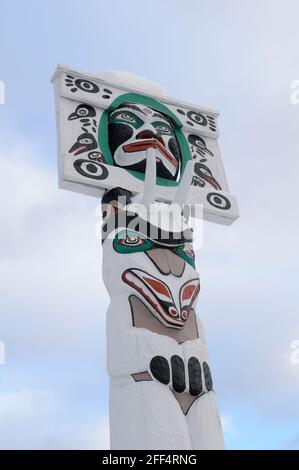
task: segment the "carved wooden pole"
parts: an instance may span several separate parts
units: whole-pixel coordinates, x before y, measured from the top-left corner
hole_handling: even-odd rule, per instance
[[[54,76],[58,121],[60,187],[102,197],[103,215],[103,280],[110,296],[110,303],[107,315],[107,360],[110,379],[110,429],[112,449],[222,449],[224,445],[220,420],[216,404],[210,367],[202,326],[195,309],[200,286],[192,245],[193,235],[188,224],[189,215],[182,209],[188,203],[194,216],[197,204],[202,204],[204,218],[220,223],[231,224],[238,216],[237,203],[228,191],[218,145],[217,113],[173,100],[150,92],[146,80],[142,91],[140,79],[125,84],[119,81],[119,76],[90,76],[60,66]]]

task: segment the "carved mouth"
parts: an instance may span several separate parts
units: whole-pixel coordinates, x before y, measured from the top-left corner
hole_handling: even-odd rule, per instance
[[[140,151],[144,151],[150,148],[156,149],[160,151],[163,156],[175,167],[177,168],[178,166],[178,162],[174,157],[158,140],[154,139],[149,139],[145,140],[142,140],[130,143],[123,146],[123,150],[128,153],[131,153]]]

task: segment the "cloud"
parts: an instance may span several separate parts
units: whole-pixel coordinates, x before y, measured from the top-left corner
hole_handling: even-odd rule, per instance
[[[97,200],[57,189],[56,172],[41,167],[40,156],[36,154],[28,142],[19,142],[15,136],[11,140],[17,143],[11,148],[0,147],[2,166],[0,177],[1,225],[6,228],[0,232],[0,244],[1,262],[0,266],[2,315],[1,322],[1,339],[6,342],[9,351],[11,342],[22,344],[23,351],[34,344],[34,348],[55,348],[56,353],[58,345],[71,345],[76,348],[80,345],[79,336],[93,329],[93,323],[98,325],[98,333],[102,344],[104,339],[105,310],[108,303],[108,296],[101,281],[101,244],[94,232],[97,221],[95,214]]]
[[[65,410],[63,401],[50,390],[44,389],[19,389],[17,393],[0,393],[0,446],[1,450],[20,449],[43,449],[109,449],[109,426],[107,418],[100,415],[96,410],[84,420],[76,421],[75,416]]]
[[[225,436],[227,435],[230,436],[235,436],[238,432],[237,428],[232,415],[226,414],[228,415],[222,415],[221,418],[221,422],[223,431]]]
[[[39,154],[30,142],[10,133],[7,141],[15,143],[8,146],[0,144],[1,171],[0,177],[1,224],[0,241],[0,297],[1,301],[0,338],[5,344],[6,362],[0,369],[2,388],[0,398],[0,442],[3,449],[57,448],[62,449],[84,448],[88,449],[109,448],[106,412],[108,392],[105,365],[105,313],[109,300],[101,280],[101,244],[94,232],[97,219],[94,212],[99,202],[94,199],[57,189],[56,169],[44,168]]]
[[[0,341],[0,365],[6,364],[5,363],[5,344],[1,339]]]
[[[71,417],[79,405],[71,399],[72,409],[62,424],[48,418],[52,411],[44,404],[55,405],[60,414],[70,397],[64,391],[85,389],[85,394],[108,393],[105,369],[105,313],[109,300],[101,280],[101,246],[94,234],[96,199],[57,189],[56,170],[41,166],[40,156],[30,143],[13,136],[14,146],[0,148],[3,162],[0,185],[1,215],[4,230],[0,233],[1,241],[0,289],[2,308],[0,337],[6,344],[6,369],[10,372],[12,365],[22,367],[26,359],[31,374],[40,376],[43,363],[50,363],[58,370],[52,374],[48,371],[47,380],[61,383],[60,387],[54,385],[45,392],[36,389],[19,394],[20,382],[7,392],[5,403],[23,404],[29,418],[32,396],[37,403],[36,426],[39,417],[45,424],[45,435],[38,445],[56,447],[96,446],[100,435],[107,436],[107,428],[98,420],[86,423]],[[280,251],[278,240],[284,238],[288,226],[276,219],[276,206],[265,211],[257,205],[265,190],[271,192],[273,183],[271,178],[247,199],[240,193],[242,206],[241,219],[229,228],[205,223],[203,247],[197,255],[202,282],[202,288],[198,309],[206,327],[209,349],[212,360],[217,395],[220,400],[225,434],[234,438],[237,433],[232,414],[225,412],[236,402],[250,403],[257,414],[265,420],[269,418],[284,419],[297,413],[294,406],[299,382],[295,369],[290,367],[289,346],[298,325],[294,312],[296,285],[289,277],[288,283],[282,282],[281,275],[288,277],[288,272],[295,263],[294,247],[298,222],[290,217],[294,208],[288,205],[287,216],[292,222],[293,229],[289,234],[289,241]],[[19,422],[6,413],[7,446],[33,446],[37,435],[33,418],[33,429],[25,434],[24,441],[15,439],[13,427],[22,427],[25,420],[24,414],[18,412]],[[70,356],[77,365],[77,371],[67,363]],[[93,381],[95,374],[100,376],[102,381]],[[273,276],[279,262],[280,272]]]
[[[3,50],[5,81],[8,86],[6,105],[0,107],[6,120],[31,137],[30,141],[4,129],[0,145],[1,170],[0,175],[0,300],[1,304],[0,337],[6,343],[6,365],[0,367],[1,380],[7,387],[5,402],[7,407],[27,410],[26,421],[30,423],[30,412],[36,417],[31,421],[37,429],[44,425],[46,438],[41,441],[37,431],[24,426],[25,418],[19,410],[20,421],[7,411],[4,418],[6,431],[0,430],[6,446],[13,447],[18,426],[23,432],[23,446],[31,447],[36,439],[40,446],[90,445],[100,426],[106,436],[107,424],[87,418],[85,407],[88,400],[93,411],[99,406],[95,397],[108,394],[105,370],[105,313],[109,300],[101,281],[100,266],[101,261],[100,246],[94,235],[96,200],[57,189],[56,172],[53,162],[53,120],[49,105],[52,101],[48,79],[60,56],[63,62],[91,71],[98,69],[98,44],[105,44],[101,51],[102,68],[129,69],[167,85],[167,94],[219,108],[223,159],[232,193],[238,197],[241,219],[228,228],[205,223],[203,247],[197,255],[202,284],[198,310],[205,327],[216,389],[227,436],[237,421],[236,443],[239,435],[245,436],[247,447],[259,439],[261,445],[275,442],[271,432],[280,433],[280,442],[289,447],[297,445],[297,432],[287,441],[293,422],[298,423],[299,368],[290,363],[290,343],[299,337],[298,310],[298,240],[299,234],[297,193],[299,164],[298,157],[298,107],[290,104],[290,82],[298,77],[298,63],[294,49],[298,35],[297,15],[298,7],[292,0],[283,3],[243,1],[208,2],[195,2],[187,9],[169,2],[161,8],[155,32],[162,34],[167,20],[172,41],[161,44],[159,55],[169,60],[159,60],[148,35],[142,43],[134,41],[136,30],[143,35],[154,9],[149,5],[147,14],[136,22],[137,2],[124,6],[130,23],[123,23],[123,11],[117,6],[112,12],[115,33],[107,45],[105,40],[112,27],[108,20],[100,32],[96,26],[97,15],[82,15],[82,7],[60,9],[61,15],[57,19],[55,2],[36,12],[35,26],[22,42],[22,47],[34,53],[19,55],[24,67],[36,72],[23,74],[22,82],[10,60],[19,54],[20,45],[17,36],[9,38],[9,51]],[[24,23],[24,14],[30,23],[30,4],[18,15],[7,6],[3,34],[11,34],[11,23]],[[75,29],[74,24],[90,35],[89,48],[79,39],[75,49],[68,39]],[[41,46],[48,51],[41,58],[36,43],[42,36],[46,42]],[[72,410],[58,423],[51,415],[62,414],[69,404]],[[236,421],[234,404],[245,419]],[[253,417],[250,431],[244,409]],[[39,33],[53,30],[55,24],[55,37]],[[33,399],[38,403],[36,414],[32,406]],[[98,2],[93,2],[92,8],[100,9]],[[39,381],[48,382],[42,390]],[[119,47],[120,35],[125,47]],[[90,437],[85,441],[81,430]],[[72,22],[64,21],[71,14]],[[39,68],[32,60],[38,58]],[[26,371],[19,380],[20,370]]]
[[[248,210],[240,214],[242,219],[230,228],[205,226],[203,247],[199,255],[199,263],[202,285],[201,295],[198,304],[198,310],[205,326],[209,349],[213,366],[217,396],[224,405],[223,412],[237,402],[249,404],[258,416],[265,421],[269,418],[283,420],[293,416],[299,417],[296,401],[299,391],[299,368],[292,365],[290,359],[290,343],[299,336],[296,272],[299,260],[296,248],[298,236],[298,221],[291,218],[284,221],[276,217],[276,205],[262,217]],[[290,204],[287,211],[296,211]]]

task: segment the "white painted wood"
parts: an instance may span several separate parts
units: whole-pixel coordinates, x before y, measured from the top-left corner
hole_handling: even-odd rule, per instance
[[[109,176],[105,180],[91,178],[87,171],[84,176],[77,171],[74,166],[75,161],[89,159],[90,151],[85,151],[77,155],[71,151],[79,136],[85,133],[80,119],[68,119],[83,102],[93,107],[95,114],[91,121],[96,123],[94,132],[90,130],[92,126],[85,128],[95,141],[95,152],[101,152],[98,140],[98,127],[102,114],[116,97],[128,92],[138,92],[132,85],[131,89],[126,83],[122,86],[118,83],[108,83],[96,75],[84,73],[59,65],[54,75],[53,80],[55,92],[58,156],[59,186],[64,189],[80,192],[91,196],[100,197],[105,189],[120,186],[135,193],[141,192],[143,188],[143,181],[134,176],[126,170],[115,166],[107,165]],[[203,215],[206,220],[228,225],[239,217],[237,202],[233,195],[229,191],[217,139],[219,133],[217,121],[218,111],[196,106],[159,95],[149,94],[147,96],[156,99],[168,107],[181,121],[183,125],[183,132],[191,150],[194,162],[207,167],[222,189],[215,190],[208,182],[204,188],[195,185],[198,178],[195,173],[187,203],[192,205],[203,204]],[[167,202],[172,202],[174,191],[173,187],[165,186],[157,186],[157,199]],[[207,198],[208,192],[219,193],[220,198],[227,199],[229,208],[223,208],[223,204],[211,204]],[[95,93],[91,93],[72,85],[77,79],[82,81],[79,83],[92,82],[99,91]],[[191,119],[187,117],[188,112],[201,114],[207,123],[205,126],[199,125],[193,119],[193,128],[187,122],[192,123]],[[192,135],[198,135],[205,147],[201,149],[193,145],[189,141]],[[111,90],[111,96],[104,92],[105,89]],[[109,100],[102,96],[110,96]],[[185,114],[180,114],[179,110]],[[214,203],[218,200],[214,198]]]
[[[159,273],[145,253],[123,254],[117,253],[113,248],[113,238],[107,238],[103,245],[103,279],[111,300],[107,314],[107,366],[110,379],[110,427],[111,449],[177,450],[182,449],[223,449],[224,445],[220,419],[213,390],[195,400],[187,415],[184,415],[169,386],[163,385],[154,378],[152,381],[135,382],[131,374],[150,370],[151,359],[158,354],[171,361],[171,356],[176,355],[184,358],[186,365],[189,357],[197,357],[201,363],[208,360],[206,346],[201,322],[197,317],[198,339],[179,344],[175,340],[161,334],[157,334],[143,328],[135,328],[132,324],[132,316],[128,298],[137,292],[122,281],[122,273],[130,267],[138,268],[157,277],[166,283],[173,294],[175,302],[179,303],[178,295],[180,286],[188,279],[196,274],[193,268],[187,264],[182,279]]]
[[[103,280],[111,299],[107,314],[107,368],[110,378],[110,433],[112,449],[180,450],[223,449],[224,445],[220,419],[213,390],[209,383],[209,375],[204,373],[209,362],[201,320],[196,316],[188,330],[186,323],[190,310],[188,304],[194,292],[198,293],[198,274],[186,254],[188,250],[192,258],[192,247],[181,244],[184,254],[168,250],[164,241],[153,246],[150,238],[144,240],[142,233],[128,234],[127,230],[118,246],[118,237],[127,226],[121,225],[112,230],[103,242]],[[147,221],[160,220],[150,215],[152,204],[163,209],[163,221],[156,226],[164,230],[164,223],[169,221],[174,203],[191,205],[191,215],[218,223],[229,225],[239,217],[237,202],[229,191],[218,143],[218,112],[166,97],[159,92],[159,88],[147,84],[143,89],[140,80],[130,86],[112,74],[113,81],[107,80],[108,75],[93,75],[59,65],[53,77],[55,93],[58,151],[59,187],[65,189],[100,198],[106,190],[121,188],[129,190],[132,195],[132,204],[123,207],[123,212],[131,210],[141,202],[145,204]],[[124,168],[106,163],[103,146],[98,136],[99,124],[104,112],[113,100],[128,92],[141,93],[157,100],[169,108],[181,121],[183,133],[192,155],[182,175],[165,150],[148,149],[145,182]],[[179,185],[156,184],[156,155],[160,162],[165,158],[174,175],[180,175]],[[191,391],[192,372],[189,367],[189,359],[195,359],[201,365],[202,389],[197,394]],[[185,380],[184,391],[177,392],[174,384],[176,375],[172,361],[177,356],[183,364]],[[160,356],[170,367],[169,381],[163,381],[153,369],[151,361]],[[151,251],[122,251],[124,246],[129,247],[138,242],[150,245]],[[176,220],[176,231],[180,232],[184,221],[179,210]],[[137,300],[138,310],[129,303],[133,295]],[[163,269],[163,261],[168,269]]]

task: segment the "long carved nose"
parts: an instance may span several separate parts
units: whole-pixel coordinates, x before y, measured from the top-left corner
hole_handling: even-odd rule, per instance
[[[144,130],[142,131],[136,135],[136,139],[151,139],[153,138],[157,140],[164,146],[165,146],[165,144],[161,136],[160,136],[154,132],[150,130]]]

